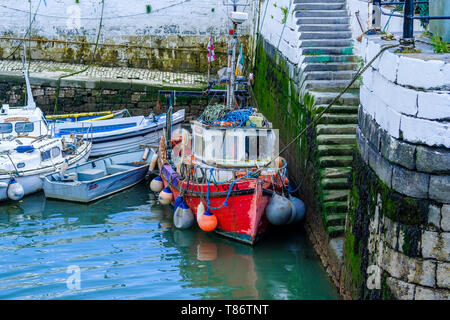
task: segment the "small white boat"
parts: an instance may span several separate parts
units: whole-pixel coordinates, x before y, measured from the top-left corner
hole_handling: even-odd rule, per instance
[[[40,176],[54,172],[62,168],[69,167],[73,165],[86,162],[89,156],[92,144],[80,137],[66,138],[61,139],[42,136],[40,137],[15,137],[9,140],[1,140],[0,145],[0,202],[8,199],[15,200],[19,200],[24,196],[42,190],[42,181]]]
[[[119,152],[129,151],[138,149],[140,144],[157,144],[162,135],[163,130],[166,126],[166,114],[146,117],[139,116],[116,118],[101,120],[92,119],[81,121],[62,121],[62,119],[56,120],[51,126],[53,136],[58,137],[69,135],[72,133],[82,134],[86,137],[91,137],[91,124],[92,126],[92,136],[93,148],[91,152],[91,156],[103,156]],[[172,114],[172,122],[174,130],[180,128],[185,119],[185,110],[180,110]]]
[[[131,187],[142,181],[145,177],[149,169],[150,162],[153,156],[154,152],[147,148],[146,150],[140,150],[116,154],[111,156],[99,158],[63,171],[46,175],[43,179],[43,189],[46,197],[49,198],[85,203],[97,200]]]
[[[25,63],[23,63],[23,70],[26,83],[28,100],[26,106],[11,108],[6,103],[0,110],[0,202],[8,199],[15,200],[20,200],[23,196],[42,190],[42,184],[41,175],[50,173],[75,164],[87,162],[93,144],[81,136],[72,135],[62,138],[51,138],[47,122],[41,110],[36,107],[32,94]],[[89,133],[93,130],[88,128]]]

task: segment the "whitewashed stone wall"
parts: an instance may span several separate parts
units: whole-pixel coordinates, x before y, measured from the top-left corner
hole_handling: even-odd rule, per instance
[[[405,230],[411,226],[399,223],[377,213],[371,218],[369,244],[369,251],[372,258],[381,269],[388,274],[387,284],[399,299],[450,299],[450,119],[450,55],[437,55],[432,53],[412,54],[397,54],[392,49],[383,53],[366,73],[363,78],[357,135],[358,148],[363,158],[385,185],[403,196],[426,200],[428,204],[426,222],[417,226],[420,234],[416,256],[407,256],[403,250],[405,239]],[[364,47],[362,53],[365,62],[371,60],[383,46],[391,43],[381,41],[380,36],[365,36],[363,40]]]
[[[145,0],[105,0],[102,40],[125,41],[121,37],[133,35],[153,35],[162,36],[170,34],[187,35],[220,35],[227,34],[229,25],[228,13],[232,8],[223,5],[223,0]],[[31,0],[31,11],[33,16],[39,6],[31,34],[43,36],[47,38],[68,38],[79,35],[87,36],[89,41],[95,41],[101,12],[101,0],[79,0],[77,4],[75,0]],[[23,36],[29,27],[30,13],[29,1],[3,0],[0,3],[0,33]],[[240,28],[241,34],[253,34],[253,14],[250,14],[251,19]],[[249,13],[253,13],[254,1],[249,1],[249,5],[243,9]],[[151,12],[146,14],[146,5],[151,5]],[[245,4],[245,0],[240,2]]]
[[[301,58],[302,54],[300,46],[298,27],[293,11],[295,4],[290,0],[279,0],[275,1],[269,0],[262,0],[261,5],[260,21],[259,28],[261,36],[271,45],[279,50],[282,54],[291,64],[296,65],[298,64]],[[284,10],[287,10],[287,14],[284,14]],[[287,19],[284,27],[284,19]]]

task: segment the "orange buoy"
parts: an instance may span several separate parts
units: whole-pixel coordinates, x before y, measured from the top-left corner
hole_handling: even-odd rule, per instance
[[[208,209],[204,214],[199,217],[198,222],[199,227],[204,231],[208,231],[206,232],[213,231],[217,226],[218,222],[216,216]]]

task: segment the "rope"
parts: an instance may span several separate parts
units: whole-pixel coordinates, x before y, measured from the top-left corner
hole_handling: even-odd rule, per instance
[[[93,54],[92,55],[90,63],[83,69],[69,74],[60,76],[57,80],[57,86],[55,102],[54,110],[54,114],[56,114],[58,107],[58,98],[59,96],[61,79],[69,77],[78,74],[82,73],[88,70],[94,62],[100,36],[102,28],[103,17],[104,9],[104,0],[102,0],[102,4],[100,21],[95,45]]]
[[[383,52],[389,49],[399,46],[399,43],[394,45],[390,45],[385,47],[380,50],[377,54],[364,68],[360,69],[350,82],[333,100],[326,108],[324,108],[322,112],[318,114],[318,116],[308,125],[292,140],[279,152],[277,156],[273,158],[270,162],[266,164],[261,168],[256,171],[261,172],[263,168],[267,167],[278,157],[283,153],[295,142],[313,126],[318,122],[321,118],[339,99],[353,84],[372,64]]]

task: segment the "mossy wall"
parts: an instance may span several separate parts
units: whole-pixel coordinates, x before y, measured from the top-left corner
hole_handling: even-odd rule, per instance
[[[412,299],[416,291],[431,290],[441,290],[435,280],[436,274],[435,268],[439,263],[439,259],[423,255],[423,248],[428,246],[422,238],[422,234],[435,230],[429,225],[430,214],[430,207],[438,208],[439,204],[432,200],[409,197],[401,194],[386,186],[363,160],[356,148],[353,157],[352,173],[349,183],[351,187],[351,192],[349,200],[349,213],[347,217],[344,247],[344,270],[345,281],[351,290],[355,299]],[[369,289],[367,283],[369,266],[377,266],[380,270],[381,287]],[[445,250],[443,243],[437,250]],[[391,286],[386,282],[390,280]]]
[[[206,48],[209,38],[205,36],[177,35],[169,35],[162,37],[148,35],[144,36],[122,36],[119,44],[110,39],[105,43],[101,43],[98,47],[93,61],[95,65],[113,67],[132,67],[166,71],[207,73],[209,66],[207,57],[208,53]],[[86,36],[78,36],[67,39],[63,37],[59,39],[52,39],[37,35],[29,37],[34,40],[26,43],[32,47],[26,51],[28,55],[32,60],[50,61],[67,63],[86,64],[91,62],[95,47],[95,42],[89,42]],[[216,61],[211,63],[211,69],[213,73],[227,65],[227,49],[229,37],[225,36],[219,36],[214,39]],[[21,60],[22,48],[16,50],[18,41],[10,40],[16,37],[2,36],[0,40],[0,59],[8,59]],[[250,37],[246,35],[241,35],[238,41],[243,44],[244,56],[249,60],[251,49]]]

